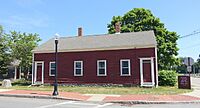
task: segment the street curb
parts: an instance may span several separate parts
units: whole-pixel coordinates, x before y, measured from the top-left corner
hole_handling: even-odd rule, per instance
[[[137,104],[177,104],[179,103],[183,104],[196,103],[200,103],[200,100],[190,101],[148,101],[142,100],[130,101],[132,100],[126,101],[122,100],[119,100],[115,101],[98,101],[101,103],[111,103],[126,104],[130,105]],[[70,98],[68,98],[57,96],[49,96],[29,95],[23,94],[25,95],[21,94],[0,94],[0,96],[9,97],[13,97],[26,98],[30,98],[45,99],[52,99],[63,100],[78,101],[84,101],[82,100]],[[95,102],[93,101],[86,101],[89,102],[96,103],[96,100]]]
[[[77,101],[81,101],[81,100],[69,98],[62,97],[58,96],[60,97],[56,96],[43,96],[39,95],[41,96],[37,95],[29,95],[23,94],[25,95],[19,94],[0,94],[0,96],[9,97],[13,97],[26,98],[32,98],[45,99],[52,99],[65,100]]]
[[[127,104],[133,105],[134,104],[181,104],[179,103],[183,104],[196,103],[200,103],[200,100],[190,101],[139,101],[141,100],[135,101],[122,101],[118,100],[120,101],[107,101],[105,102],[112,103]]]

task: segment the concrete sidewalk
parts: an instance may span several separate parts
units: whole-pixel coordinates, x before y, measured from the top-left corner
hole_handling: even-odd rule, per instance
[[[22,90],[9,90],[1,89],[0,92],[0,96],[6,96],[17,97],[36,98],[55,99],[61,99],[78,101],[82,101],[99,102],[110,102],[119,103],[138,104],[147,104],[172,103],[200,103],[200,98],[192,96],[186,95],[116,95],[98,94],[83,94],[72,92],[59,92],[59,96],[52,96],[52,92],[48,91],[40,91]]]

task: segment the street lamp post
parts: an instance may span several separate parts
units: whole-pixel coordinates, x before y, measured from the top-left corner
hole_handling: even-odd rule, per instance
[[[57,52],[58,46],[58,39],[59,35],[57,34],[55,34],[55,78],[54,87],[53,96],[57,96],[58,94],[58,89],[57,76],[57,65],[58,67],[57,63],[58,65],[58,60],[57,56],[58,56]]]

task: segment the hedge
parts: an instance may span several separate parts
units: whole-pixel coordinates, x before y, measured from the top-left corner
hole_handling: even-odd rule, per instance
[[[163,71],[159,71],[159,75],[158,78],[160,87],[161,86],[175,86],[175,85],[177,82],[177,73],[175,71],[167,70],[161,70]]]

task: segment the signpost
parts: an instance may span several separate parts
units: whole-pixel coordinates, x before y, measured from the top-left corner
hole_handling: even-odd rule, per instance
[[[189,76],[183,75],[185,76],[178,76],[178,88],[183,89],[191,89],[190,72],[191,74],[192,70],[192,66],[194,63],[194,59],[190,58],[192,57],[188,57],[184,59],[184,63],[187,67],[187,71],[189,74]]]
[[[190,77],[190,73],[192,72],[192,66],[194,63],[194,59],[190,58],[192,57],[188,57],[184,59],[184,63],[187,67],[187,71],[189,74]]]

